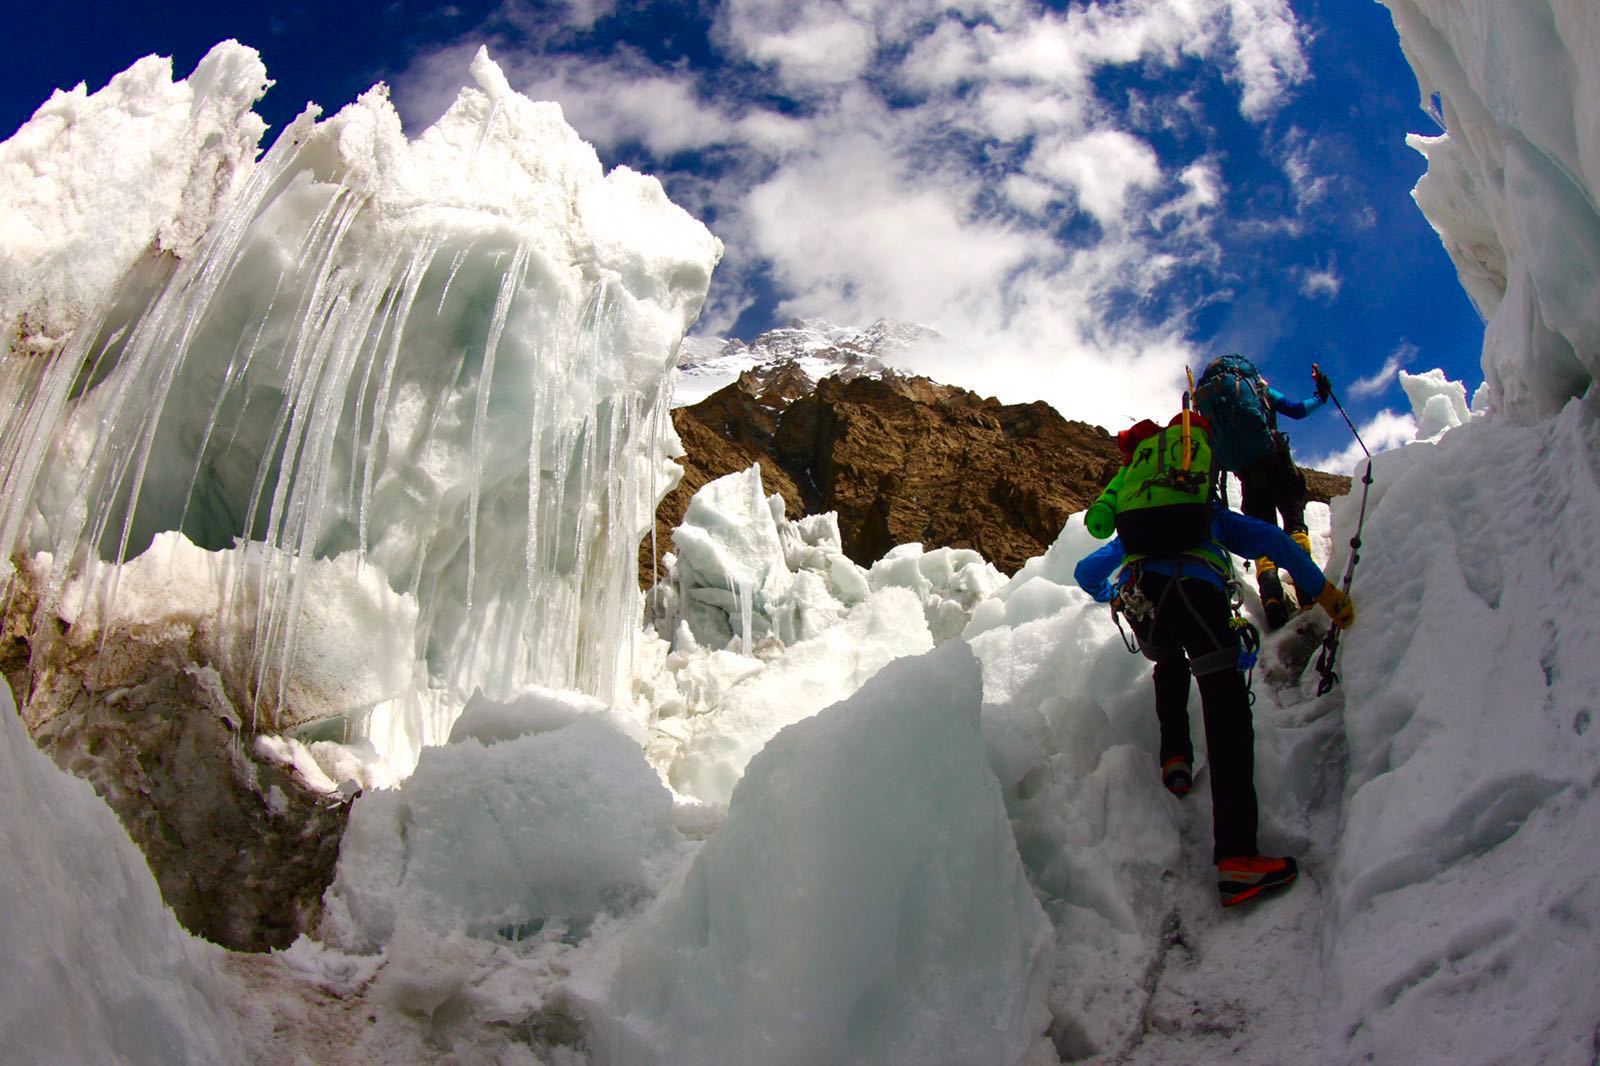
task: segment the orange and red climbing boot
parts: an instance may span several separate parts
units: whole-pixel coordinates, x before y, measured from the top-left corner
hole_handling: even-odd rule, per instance
[[[1161,776],[1164,787],[1171,793],[1180,798],[1188,794],[1192,787],[1193,781],[1192,764],[1190,760],[1181,756],[1175,756],[1163,761],[1161,768]]]
[[[1266,891],[1286,887],[1295,880],[1298,870],[1296,861],[1291,857],[1272,857],[1256,855],[1233,857],[1218,862],[1218,882],[1222,907],[1230,907],[1253,899]]]

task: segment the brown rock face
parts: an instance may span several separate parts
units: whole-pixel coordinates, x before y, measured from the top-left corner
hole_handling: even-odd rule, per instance
[[[782,494],[791,515],[837,510],[846,553],[868,566],[896,543],[973,548],[1008,573],[1052,543],[1069,514],[1091,502],[1113,470],[1117,455],[1112,437],[1098,427],[1066,421],[1045,404],[1007,405],[917,377],[858,377],[848,381],[826,378],[814,390],[772,380],[757,394],[749,378],[726,388],[696,406],[675,410],[673,419],[687,450],[685,479],[658,513],[658,547],[663,551],[693,492],[710,480],[760,462],[766,487]]]
[[[1100,427],[1066,420],[1045,402],[1011,405],[918,377],[824,378],[816,387],[778,374],[762,379],[748,375],[698,404],[673,411],[674,423],[686,449],[685,478],[658,510],[656,551],[671,550],[670,535],[695,491],[712,479],[761,463],[764,486],[783,496],[790,515],[837,511],[845,552],[859,564],[869,565],[898,543],[920,542],[928,549],[947,546],[976,549],[1007,574],[1049,548],[1071,513],[1088,507],[1115,470],[1119,457],[1113,437]],[[1312,499],[1324,501],[1349,489],[1349,479],[1307,471]],[[641,548],[641,582],[650,584],[650,543]]]
[[[252,736],[214,670],[207,670],[182,627],[120,629],[107,637],[103,648],[96,637],[80,640],[60,620],[44,619],[42,629],[31,628],[37,606],[31,590],[22,582],[0,638],[0,664],[13,688],[23,720],[40,747],[63,769],[87,780],[117,814],[148,862],[166,902],[187,930],[228,948],[252,952],[286,947],[301,933],[316,929],[323,892],[332,879],[349,804],[308,790],[289,769],[255,757]]]

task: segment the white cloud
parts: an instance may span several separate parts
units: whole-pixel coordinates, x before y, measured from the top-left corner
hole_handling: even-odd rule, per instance
[[[1222,202],[1223,185],[1217,160],[1206,158],[1197,161],[1184,168],[1178,175],[1178,180],[1184,191],[1176,198],[1158,207],[1151,215],[1158,227],[1164,227],[1177,218],[1182,231],[1195,232],[1206,225],[1211,214]]]
[[[754,300],[776,298],[778,314],[828,317],[848,325],[889,317],[925,323],[952,340],[950,347],[918,355],[921,372],[1009,400],[1047,398],[1066,414],[1110,424],[1174,405],[1185,364],[1197,358],[1181,341],[1192,312],[1223,288],[1214,230],[1227,208],[1219,154],[1162,159],[1143,135],[1167,128],[1196,143],[1213,143],[1192,77],[1161,84],[1160,73],[1209,63],[1238,87],[1239,112],[1260,121],[1304,73],[1303,37],[1286,4],[1272,0],[1104,0],[1053,11],[1028,0],[727,0],[716,9],[712,40],[728,62],[712,75],[687,63],[661,67],[626,49],[582,58],[538,45],[517,53],[509,40],[544,41],[528,23],[498,38],[493,24],[470,41],[420,57],[395,87],[406,120],[431,120],[455,94],[472,50],[484,35],[515,88],[558,101],[578,131],[607,152],[643,145],[675,199],[708,217],[725,247],[700,329],[727,333]],[[1147,75],[1135,99],[1100,99],[1095,78],[1109,66],[1128,65]],[[1302,198],[1316,189],[1308,151],[1288,152]],[[620,3],[588,0],[569,9],[573,21],[624,11]],[[716,167],[672,171],[685,152],[710,153]],[[1073,225],[1078,211],[1100,223],[1092,237]],[[788,92],[790,107],[765,104],[772,92]]]
[[[566,19],[568,24],[576,28],[585,29],[591,28],[598,20],[611,14],[616,9],[616,0],[566,0],[565,5],[567,10]]]
[[[1398,372],[1411,364],[1419,353],[1419,349],[1408,341],[1402,341],[1390,354],[1381,368],[1374,373],[1350,384],[1344,391],[1354,399],[1364,399],[1377,396],[1396,383]]]
[[[977,75],[980,68],[980,58],[974,36],[960,20],[948,19],[939,24],[935,30],[915,43],[898,73],[900,83],[908,89],[924,92],[952,89]]]
[[[1412,443],[1416,439],[1417,423],[1412,413],[1385,409],[1361,425],[1359,430],[1362,440],[1373,455]],[[1349,445],[1340,451],[1296,460],[1300,465],[1319,470],[1356,476],[1367,458],[1359,443],[1352,439]]]
[[[1329,192],[1330,184],[1329,178],[1319,172],[1314,162],[1315,144],[1299,129],[1291,129],[1282,147],[1281,165],[1285,174],[1289,179],[1296,198],[1297,209],[1302,212],[1325,199]]]
[[[1150,146],[1128,133],[1111,129],[1100,129],[1066,143],[1044,144],[1027,163],[1027,170],[1033,175],[1045,178],[1073,193],[1082,209],[1090,214],[1104,227],[1120,226],[1131,195],[1137,190],[1148,190],[1158,186],[1162,176],[1158,157]]]
[[[966,127],[1004,141],[1018,141],[1032,134],[1080,130],[1087,124],[1086,100],[1070,98],[1045,86],[1027,85],[995,84],[984,86],[977,95],[975,107],[970,115],[959,118]]]
[[[1059,198],[1058,192],[1051,184],[1019,174],[1007,175],[1002,184],[1002,190],[1008,201],[1028,214],[1038,216],[1052,202]]]
[[[874,3],[866,0],[729,0],[718,7],[716,26],[718,39],[738,54],[759,64],[774,66],[780,79],[792,89],[823,88],[850,84],[868,70],[878,45]]]
[[[1308,299],[1321,300],[1331,303],[1337,298],[1342,286],[1342,280],[1335,267],[1331,265],[1326,268],[1304,268],[1299,271],[1299,287],[1301,294]]]
[[[785,302],[786,313],[819,314],[848,324],[888,316],[932,324],[958,307],[975,311],[1003,291],[1009,276],[1048,246],[1039,236],[974,215],[967,207],[977,189],[966,175],[906,170],[894,140],[843,132],[815,142],[806,157],[793,159],[749,192],[734,222],[753,253],[768,261],[790,296]]]
[[[1286,0],[1230,0],[1230,33],[1235,49],[1235,64],[1230,79],[1241,86],[1241,111],[1248,118],[1259,120],[1275,111],[1286,90],[1309,77],[1309,63],[1305,56],[1304,33]]]

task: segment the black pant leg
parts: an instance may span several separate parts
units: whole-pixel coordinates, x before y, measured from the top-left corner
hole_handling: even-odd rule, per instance
[[[1150,572],[1141,575],[1139,585],[1140,592],[1160,608],[1154,616],[1130,621],[1133,630],[1146,647],[1162,657],[1155,662],[1153,673],[1155,704],[1160,736],[1159,759],[1164,763],[1169,757],[1180,756],[1193,760],[1193,749],[1187,711],[1191,674],[1183,649],[1186,644],[1182,605],[1178,604],[1175,589],[1169,594],[1172,579],[1162,574]]]
[[[1214,860],[1257,853],[1258,801],[1254,785],[1253,724],[1244,676],[1231,667],[1198,677],[1209,759],[1213,812]],[[1159,619],[1165,632],[1178,634],[1191,660],[1228,647],[1237,648],[1238,638],[1229,623],[1231,613],[1225,592],[1204,579],[1185,579],[1168,595]]]
[[[1304,517],[1307,494],[1307,486],[1304,474],[1293,461],[1286,448],[1280,455],[1273,488],[1274,506],[1282,518],[1282,525],[1286,532],[1304,532],[1307,528]]]
[[[1191,675],[1186,661],[1163,661],[1154,666],[1155,707],[1160,731],[1160,747],[1159,760],[1163,765],[1170,758],[1181,757],[1193,763],[1193,748],[1187,709]]]
[[[1237,670],[1229,669],[1198,678],[1210,764],[1210,783],[1213,811],[1214,863],[1232,857],[1257,854],[1258,801],[1253,778],[1253,725],[1244,678]]]
[[[1275,525],[1277,502],[1273,479],[1267,465],[1271,461],[1270,457],[1239,472],[1241,488],[1240,511],[1246,515]]]

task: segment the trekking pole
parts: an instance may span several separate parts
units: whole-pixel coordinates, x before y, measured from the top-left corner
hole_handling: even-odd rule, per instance
[[[1361,538],[1369,490],[1372,483],[1372,457],[1347,413],[1333,392],[1330,384],[1327,389],[1328,396],[1343,417],[1367,459],[1362,481],[1363,489],[1356,530],[1350,542],[1350,555],[1342,578],[1342,589],[1348,596],[1362,543]],[[1341,627],[1333,625],[1323,641],[1317,659],[1316,668],[1320,676],[1317,692],[1319,697],[1328,693],[1340,679],[1334,669]],[[1320,377],[1320,369],[1313,363],[1313,374]]]

